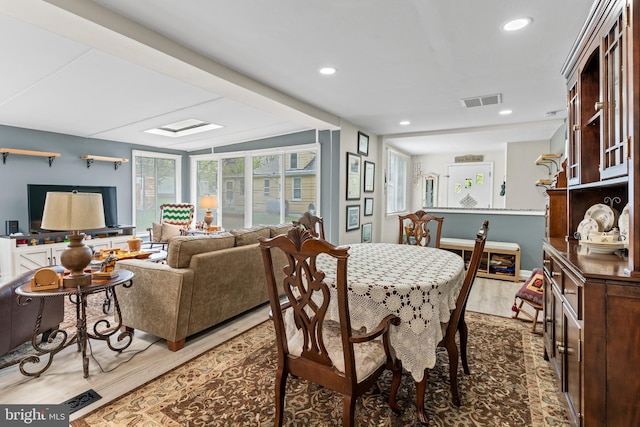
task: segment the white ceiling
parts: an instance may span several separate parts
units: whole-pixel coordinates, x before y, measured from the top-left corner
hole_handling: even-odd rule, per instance
[[[135,0],[0,0],[0,124],[190,151],[308,129],[338,129],[343,119],[366,132],[387,136],[387,140],[412,154],[499,149],[504,143],[548,139],[559,128],[565,115],[565,83],[559,71],[591,8],[591,0],[271,0]],[[191,117],[224,125],[219,129],[175,139],[149,134],[142,131]],[[502,93],[503,105],[464,108],[460,98]],[[520,15],[533,18],[533,24],[521,32],[505,34],[499,25]],[[318,68],[328,65],[338,67],[338,73],[331,77],[318,75]],[[510,116],[497,115],[500,109],[514,110]],[[411,120],[410,126],[399,126],[399,120]]]

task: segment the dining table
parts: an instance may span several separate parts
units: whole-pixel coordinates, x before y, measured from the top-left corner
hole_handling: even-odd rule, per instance
[[[398,316],[402,322],[397,326],[392,326],[390,332],[390,343],[403,367],[417,383],[423,380],[426,370],[435,367],[437,347],[444,335],[440,324],[448,322],[464,280],[465,272],[465,263],[461,256],[453,252],[437,248],[390,243],[361,243],[348,245],[347,280],[350,319],[352,328],[371,330],[377,326],[382,318],[390,314]],[[317,268],[325,273],[325,281],[329,284],[335,283],[336,260],[326,255],[320,255],[317,259]],[[327,315],[328,319],[338,320],[337,303],[330,303]],[[335,287],[332,291],[331,301],[335,301]],[[418,402],[422,403],[425,396],[418,396]],[[419,418],[426,420],[426,415],[418,413]]]

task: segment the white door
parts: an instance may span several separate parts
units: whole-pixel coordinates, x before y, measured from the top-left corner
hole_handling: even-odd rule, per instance
[[[464,208],[492,208],[492,182],[493,162],[474,162],[472,163],[456,163],[448,165],[447,204],[448,207]]]

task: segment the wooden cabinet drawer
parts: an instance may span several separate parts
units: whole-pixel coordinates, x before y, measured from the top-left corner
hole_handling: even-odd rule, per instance
[[[572,275],[565,271],[563,274],[563,283],[562,292],[564,299],[578,320],[582,320],[582,299],[583,287],[579,283]]]

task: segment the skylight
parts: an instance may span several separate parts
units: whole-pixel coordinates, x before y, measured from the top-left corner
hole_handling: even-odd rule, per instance
[[[147,130],[144,132],[171,137],[179,137],[221,128],[223,126],[212,123],[205,122],[197,119],[188,119],[178,122],[172,123],[155,128]]]

